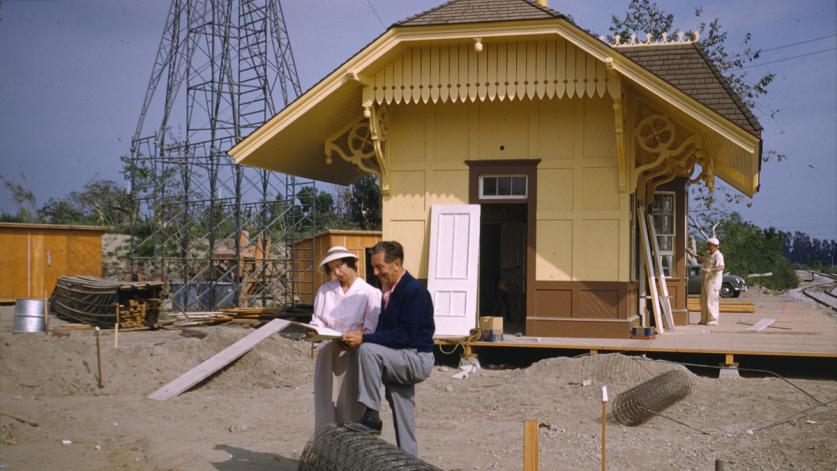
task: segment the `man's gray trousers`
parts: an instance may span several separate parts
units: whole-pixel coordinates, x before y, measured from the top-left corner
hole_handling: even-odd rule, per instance
[[[418,454],[415,432],[415,384],[424,380],[431,374],[434,363],[434,356],[432,352],[418,352],[414,349],[394,349],[371,343],[362,343],[358,350],[359,402],[371,409],[380,410],[381,396],[380,392],[382,384],[385,389],[385,396],[392,410],[397,444],[403,450],[415,456]]]

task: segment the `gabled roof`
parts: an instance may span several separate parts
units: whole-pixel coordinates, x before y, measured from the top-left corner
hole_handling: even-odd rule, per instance
[[[761,135],[762,127],[755,116],[712,63],[698,44],[694,43],[679,44],[628,46],[615,48],[620,53],[674,86],[709,108],[723,116],[755,136]]]
[[[755,117],[696,43],[679,44],[628,46],[613,48],[696,100],[734,123],[754,136],[760,136],[762,128]],[[451,0],[436,7],[398,22],[393,26],[423,26],[547,19],[571,20],[561,13],[528,0]]]
[[[526,0],[452,0],[433,8],[398,22],[393,26],[419,26],[457,24],[541,19],[567,18],[559,12]]]
[[[361,101],[372,98],[364,94],[373,93],[369,85],[380,67],[406,48],[429,43],[467,43],[479,37],[489,42],[500,38],[542,38],[556,35],[584,52],[642,92],[668,103],[713,136],[707,143],[707,150],[723,158],[716,162],[716,174],[748,196],[757,191],[762,144],[758,122],[700,50],[692,44],[647,45],[615,48],[601,41],[572,22],[568,17],[528,0],[452,0],[438,7],[395,24],[229,151],[238,163],[341,184],[351,183],[364,172],[344,159],[329,159],[331,165],[324,165],[324,140],[359,117]]]

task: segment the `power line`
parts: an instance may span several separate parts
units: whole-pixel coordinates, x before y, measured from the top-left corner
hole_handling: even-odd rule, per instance
[[[760,52],[767,52],[774,51],[795,46],[809,43],[829,38],[837,36],[837,33],[833,33],[831,34],[814,38],[797,42],[766,49],[761,49]]]
[[[810,43],[837,36],[837,33],[833,33],[828,35],[820,36],[813,38],[796,42],[765,49],[758,49],[754,51],[759,53],[770,52],[796,46]],[[747,54],[742,52],[743,53],[738,53],[731,57],[734,59],[747,56]]]
[[[379,15],[375,8],[371,2],[371,0],[366,0],[366,2],[369,6],[378,20],[381,25],[386,29],[386,26]]]
[[[807,53],[783,58],[742,67],[737,68],[740,69],[748,69],[762,66],[772,64],[783,62],[794,59],[801,58],[835,50],[837,49],[837,47],[832,47],[824,49]]]

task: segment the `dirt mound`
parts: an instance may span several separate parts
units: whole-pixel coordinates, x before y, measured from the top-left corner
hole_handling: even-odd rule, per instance
[[[70,338],[54,338],[36,334],[24,335],[0,334],[0,355],[4,360],[0,366],[0,389],[11,394],[47,396],[100,395],[147,395],[253,331],[241,328],[215,327],[203,338],[179,338],[162,339],[158,342],[113,349],[108,340],[102,344],[102,364],[105,387],[101,390],[97,386],[95,338],[89,333],[74,333]],[[309,343],[272,335],[247,354],[198,387],[221,391],[245,389],[286,388],[308,383],[312,380],[313,361],[308,357]]]

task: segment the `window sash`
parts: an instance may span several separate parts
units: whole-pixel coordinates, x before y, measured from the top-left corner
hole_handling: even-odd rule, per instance
[[[479,178],[479,199],[528,199],[528,176],[515,174],[513,175],[501,174],[503,175],[481,175]]]
[[[652,208],[652,217],[655,230],[657,236],[658,254],[660,256],[664,275],[669,278],[675,276],[674,271],[674,250],[676,242],[676,229],[675,225],[676,217],[676,197],[674,192],[655,192]]]

